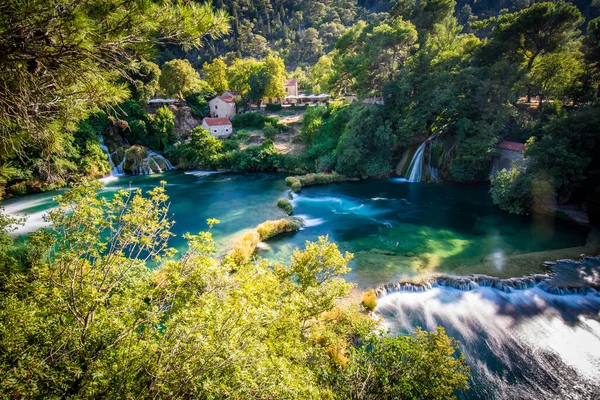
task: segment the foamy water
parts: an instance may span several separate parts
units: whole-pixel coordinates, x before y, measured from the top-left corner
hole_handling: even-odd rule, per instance
[[[579,295],[553,295],[536,287],[507,293],[487,287],[482,287],[469,291],[463,291],[447,287],[438,287],[424,292],[397,292],[386,295],[379,299],[376,311],[383,316],[385,325],[394,333],[412,332],[419,326],[430,331],[442,325],[450,335],[456,338],[472,370],[471,389],[460,396],[463,398],[486,399],[493,398],[528,399],[557,398],[594,398],[600,391],[600,298],[597,294]]]

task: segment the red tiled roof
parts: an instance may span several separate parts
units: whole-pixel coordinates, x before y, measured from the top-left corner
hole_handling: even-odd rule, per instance
[[[226,102],[231,103],[234,101],[233,98],[234,97],[228,96],[219,96],[220,99]]]
[[[296,79],[291,79],[287,80],[284,84],[284,86],[295,86],[297,83]]]
[[[497,147],[514,151],[524,152],[525,150],[525,144],[516,142],[507,141],[503,141],[499,143],[498,142]]]
[[[208,126],[216,126],[231,125],[230,119],[226,118],[205,118],[204,120]]]

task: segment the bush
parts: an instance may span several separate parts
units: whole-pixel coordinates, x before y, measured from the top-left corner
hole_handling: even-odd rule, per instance
[[[266,240],[282,233],[291,232],[295,232],[302,227],[302,221],[298,218],[283,218],[278,220],[269,220],[257,226],[256,230],[258,234],[261,241]]]
[[[510,170],[501,170],[491,181],[490,192],[493,202],[505,211],[516,214],[529,214],[532,204],[532,182],[530,177],[518,169],[514,167]]]
[[[297,177],[287,177],[285,181],[286,181],[286,185],[290,186],[292,190],[292,191],[296,192],[296,193],[300,191],[302,187],[302,185],[300,181]]]
[[[278,131],[271,123],[268,122],[264,124],[263,131],[264,137],[271,140],[275,139],[276,135],[277,135]]]
[[[247,233],[234,245],[233,249],[228,252],[227,256],[237,265],[241,265],[245,264],[249,262],[255,250],[257,245],[260,241],[259,234],[254,230]]]
[[[267,140],[260,145],[252,145],[242,150],[235,150],[227,153],[223,159],[220,167],[237,170],[252,171],[275,171],[278,169],[280,162],[280,156],[277,152],[271,140]]]
[[[376,308],[377,298],[376,293],[372,290],[363,293],[362,300],[362,304],[367,310],[372,311]]]
[[[275,112],[283,110],[282,109],[282,105],[280,104],[266,104],[265,109],[267,111],[271,111]]]
[[[205,128],[199,126],[190,131],[190,139],[188,142],[168,147],[165,154],[171,159],[176,162],[179,167],[184,168],[213,168],[221,156],[223,142],[211,135]]]
[[[233,127],[237,129],[248,128],[263,129],[266,122],[271,123],[275,127],[279,128],[280,124],[277,118],[270,117],[258,112],[250,112],[238,115],[233,118],[232,123]]]
[[[196,118],[203,118],[209,115],[208,103],[207,98],[205,93],[201,92],[195,92],[185,97],[187,105],[190,107],[192,116]]]
[[[289,200],[285,198],[280,198],[277,203],[277,206],[283,210],[289,215],[291,215],[293,211],[293,207]]]

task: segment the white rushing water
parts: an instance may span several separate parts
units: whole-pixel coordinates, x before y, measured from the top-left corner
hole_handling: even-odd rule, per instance
[[[541,283],[523,284],[522,289],[504,290],[482,285],[468,285],[459,289],[451,286],[439,285],[417,291],[412,287],[382,295],[379,299],[376,311],[383,317],[385,326],[394,334],[412,332],[419,326],[430,331],[442,325],[451,336],[457,339],[471,369],[471,389],[463,393],[458,397],[470,399],[585,399],[600,398],[600,296],[592,289],[583,294],[552,294]]]
[[[434,136],[433,133],[429,138],[422,143],[416,150],[410,163],[405,178],[410,182],[421,182],[422,178],[423,170],[423,160],[426,146]]]

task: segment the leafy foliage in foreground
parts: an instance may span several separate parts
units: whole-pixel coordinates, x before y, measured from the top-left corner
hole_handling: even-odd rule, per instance
[[[295,251],[288,264],[270,265],[264,260],[234,262],[230,256],[219,262],[210,231],[188,236],[189,250],[177,260],[167,245],[171,224],[164,185],[143,195],[139,190],[118,192],[110,200],[97,196],[98,184],[79,187],[58,197],[59,208],[48,215],[53,227],[32,236],[27,272],[8,269],[0,288],[0,391],[7,397],[40,398],[58,397],[89,398],[168,398],[293,399],[414,397],[449,398],[456,389],[465,389],[469,373],[461,357],[456,357],[457,346],[441,331],[386,339],[371,334],[376,323],[353,308],[338,309],[334,300],[347,294],[351,286],[341,278],[352,255],[342,253],[324,237]],[[0,230],[2,251],[6,251],[6,232]],[[151,259],[159,265],[153,271],[147,267],[146,261]],[[208,220],[209,228],[219,221]]]

